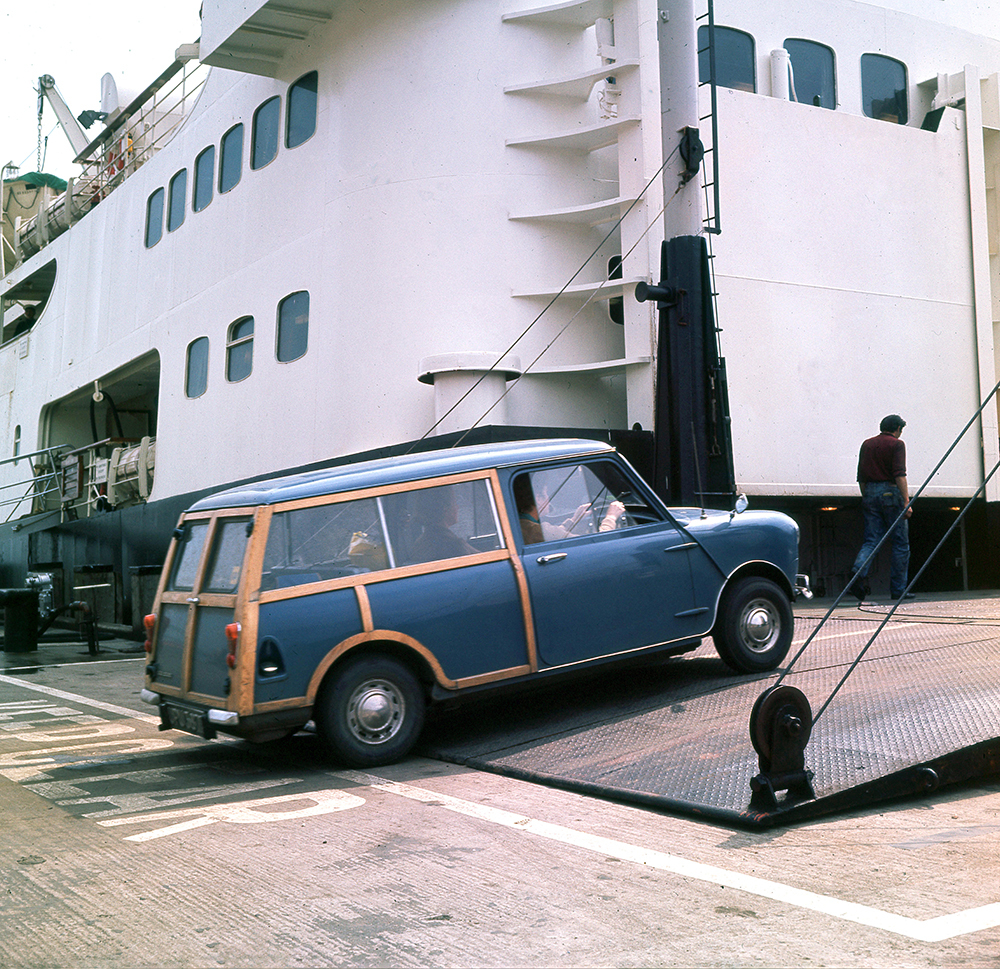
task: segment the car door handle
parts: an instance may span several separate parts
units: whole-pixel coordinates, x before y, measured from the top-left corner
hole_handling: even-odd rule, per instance
[[[697,543],[693,542],[689,542],[668,547],[663,550],[667,553],[677,551],[686,550],[697,546]]]
[[[537,563],[540,565],[544,565],[559,561],[567,557],[567,552],[560,552],[542,556],[537,559]]]

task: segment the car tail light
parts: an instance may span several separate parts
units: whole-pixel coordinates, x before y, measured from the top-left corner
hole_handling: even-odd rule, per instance
[[[236,666],[236,655],[238,639],[241,629],[241,624],[237,622],[226,624],[225,631],[228,644],[228,652],[226,658],[227,665],[231,670]]]
[[[149,614],[144,617],[143,623],[147,633],[147,637],[144,643],[144,648],[147,653],[152,652],[152,638],[155,628],[157,620],[156,614]]]

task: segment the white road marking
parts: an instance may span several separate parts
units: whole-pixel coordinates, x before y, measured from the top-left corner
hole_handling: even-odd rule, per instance
[[[109,827],[195,815],[189,821],[127,837],[123,840],[138,842],[147,841],[218,822],[238,824],[264,823],[289,820],[328,814],[361,806],[365,803],[365,799],[339,789],[312,791],[225,804],[212,805],[142,814],[123,818],[113,818],[97,821],[98,825]],[[293,810],[265,811],[260,808],[306,802],[305,807]]]
[[[743,892],[925,942],[939,942],[961,935],[1000,926],[1000,902],[952,914],[924,920],[907,917],[713,866],[690,861],[668,853],[647,849],[530,818],[362,772],[348,770],[329,772],[331,776],[502,826],[633,863],[666,871],[691,879],[735,889]]]
[[[848,632],[814,637],[812,641],[817,642],[826,641],[844,638],[862,638],[870,635],[870,629],[864,629]],[[888,624],[880,630],[880,633],[892,630],[893,631],[910,628],[911,624],[907,623],[899,623],[897,624]],[[793,641],[792,646],[800,646],[808,640],[808,636]]]
[[[688,860],[669,854],[591,835],[556,825],[360,772],[328,772],[335,777],[541,837],[693,879],[727,887],[921,941],[936,942],[1000,925],[1000,902],[923,921]],[[219,804],[210,816],[207,808],[197,808],[98,821],[102,825],[123,824],[195,813],[201,815],[179,824],[126,838],[133,841],[145,841],[221,821],[240,823],[286,819],[356,806],[362,799],[347,800],[342,792],[312,792],[307,798],[330,795],[325,804],[304,811],[273,814],[255,811],[254,805],[296,799],[301,795],[243,803],[243,807]],[[146,722],[158,723],[160,719],[126,708],[0,674],[1,682]],[[4,757],[10,764],[46,761],[49,750]],[[152,742],[153,748],[170,745],[170,741]],[[0,771],[9,778],[20,769]],[[847,633],[823,638],[841,638],[859,633]],[[118,746],[112,742],[101,746]]]
[[[39,684],[31,683],[19,678],[0,675],[0,682],[39,692],[50,696],[83,704],[90,707],[125,716],[145,722],[159,724],[160,717],[146,714],[127,708],[94,700],[84,696],[67,692]]]

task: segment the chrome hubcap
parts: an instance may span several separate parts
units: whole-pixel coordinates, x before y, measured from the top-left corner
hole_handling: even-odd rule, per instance
[[[761,599],[750,602],[744,610],[740,625],[741,638],[748,648],[755,652],[763,652],[772,647],[778,635],[779,621],[771,604],[765,600]]]
[[[403,697],[393,683],[383,680],[369,680],[358,686],[352,694],[348,703],[347,714],[348,728],[357,739],[368,744],[380,744],[392,738],[400,729],[405,709]]]

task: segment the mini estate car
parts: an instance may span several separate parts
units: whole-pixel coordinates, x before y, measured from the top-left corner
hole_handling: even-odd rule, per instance
[[[200,500],[182,515],[167,555],[152,615],[146,617],[149,657],[143,699],[159,708],[162,726],[211,738],[219,731],[257,742],[285,736],[311,722],[340,761],[357,766],[381,765],[404,757],[418,739],[428,705],[472,691],[504,686],[647,652],[684,653],[711,635],[721,659],[738,672],[773,670],[790,648],[798,553],[798,527],[788,516],[767,511],[730,512],[667,508],[612,446],[585,440],[550,440],[464,447],[341,466],[235,488]]]

